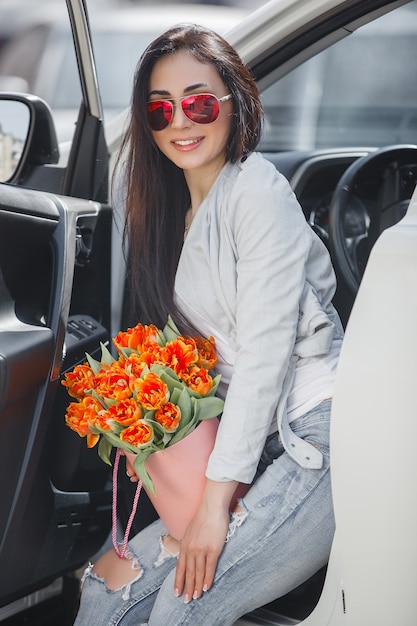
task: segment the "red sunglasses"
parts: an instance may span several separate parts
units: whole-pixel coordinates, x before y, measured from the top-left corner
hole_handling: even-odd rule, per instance
[[[200,124],[209,124],[214,122],[218,119],[220,111],[220,103],[233,98],[231,93],[219,99],[214,95],[205,93],[187,96],[180,98],[179,101],[183,112],[192,122]],[[148,123],[152,130],[157,131],[165,129],[171,123],[174,113],[174,104],[172,99],[170,100],[153,100],[148,102],[146,107]]]

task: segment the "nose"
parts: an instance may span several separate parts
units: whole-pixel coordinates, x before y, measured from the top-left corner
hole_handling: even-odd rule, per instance
[[[174,104],[173,112],[173,116],[171,124],[174,128],[181,128],[188,127],[192,124],[191,120],[184,114],[180,101]]]

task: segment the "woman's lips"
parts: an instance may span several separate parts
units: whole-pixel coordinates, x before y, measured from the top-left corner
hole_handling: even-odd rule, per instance
[[[204,138],[200,137],[201,138],[197,138],[181,139],[173,140],[172,143],[177,150],[184,151],[189,151],[194,149],[201,144]]]

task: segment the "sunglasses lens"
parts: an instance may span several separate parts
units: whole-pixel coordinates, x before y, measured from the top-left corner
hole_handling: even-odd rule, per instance
[[[209,124],[215,121],[218,117],[220,108],[219,103],[216,97],[210,94],[197,94],[184,99],[181,102],[182,109],[185,115],[191,120],[196,123],[203,124]]]
[[[195,123],[202,124],[209,124],[217,120],[220,110],[220,104],[217,98],[211,94],[198,94],[184,98],[180,100],[182,111],[189,119]],[[149,101],[146,108],[149,127],[155,131],[163,130],[168,126],[172,119],[174,106],[172,101],[166,100]]]
[[[173,106],[172,102],[159,100],[160,101],[152,101],[147,103],[147,116],[149,125],[152,130],[161,130],[167,127],[170,122],[172,118],[173,110]]]

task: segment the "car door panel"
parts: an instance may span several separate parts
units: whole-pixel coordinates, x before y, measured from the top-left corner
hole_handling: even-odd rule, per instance
[[[0,188],[0,489],[3,499],[0,514],[0,606],[81,565],[102,545],[108,533],[110,520],[110,491],[108,483],[109,468],[92,451],[87,451],[85,441],[66,427],[64,417],[69,398],[61,382],[63,373],[85,358],[85,351],[98,355],[100,342],[109,343],[111,207],[87,200],[61,196],[2,184]]]

